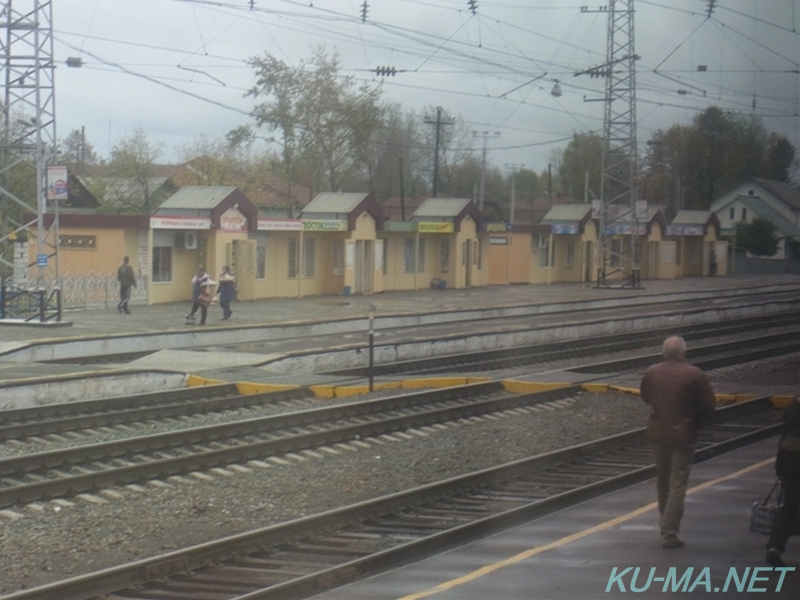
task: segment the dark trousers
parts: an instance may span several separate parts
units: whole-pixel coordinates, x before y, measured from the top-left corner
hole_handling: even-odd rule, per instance
[[[230,300],[224,300],[220,299],[219,303],[223,311],[223,318],[227,319],[231,316],[232,312],[230,308]]]
[[[120,285],[120,301],[117,306],[118,309],[121,313],[124,309],[125,312],[129,312],[128,308],[128,304],[130,296],[131,288],[130,286]]]
[[[203,326],[206,322],[207,314],[207,306],[197,301],[193,303],[192,308],[190,315],[195,315],[199,307],[201,313],[201,319],[199,324]]]
[[[782,484],[783,502],[777,514],[769,540],[767,544],[767,548],[774,548],[780,553],[784,553],[786,544],[792,532],[793,526],[797,521],[800,508],[800,475],[795,475],[791,477],[786,477],[782,479]]]

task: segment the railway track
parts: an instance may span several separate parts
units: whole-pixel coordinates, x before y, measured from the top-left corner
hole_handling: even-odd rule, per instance
[[[374,365],[372,372],[373,376],[387,376],[403,374],[422,374],[455,373],[466,371],[485,371],[535,365],[544,366],[549,369],[568,368],[576,356],[585,357],[629,351],[634,349],[660,346],[666,336],[681,335],[689,341],[700,341],[711,337],[734,336],[772,328],[782,328],[796,326],[800,321],[800,315],[790,313],[697,325],[691,328],[679,327],[595,337],[586,339],[530,345],[513,348],[446,355]],[[366,366],[326,371],[327,375],[368,377],[370,372]],[[690,348],[688,357],[693,358],[702,354],[700,348]]]
[[[301,452],[361,438],[367,438],[555,400],[577,392],[578,386],[544,393],[516,394],[506,392],[501,381],[481,383],[310,409],[199,427],[191,427],[160,433],[9,457],[0,460],[0,508],[39,500],[85,493],[108,486],[143,482],[231,464],[262,460],[266,457]],[[800,340],[794,331],[749,339],[746,345],[741,341],[707,345],[694,349],[694,363],[707,369],[800,350]],[[638,370],[661,359],[659,354],[586,365],[572,369],[586,374]],[[225,398],[208,402],[226,402]],[[218,391],[224,395],[224,386]]]
[[[305,597],[531,520],[595,496],[654,476],[650,447],[642,428],[629,432],[502,465],[368,501],[94,573],[3,596],[1,600],[84,600],[101,596],[108,600],[167,599],[268,600]],[[701,461],[772,435],[780,428],[781,411],[774,409],[768,398],[761,398],[717,410],[716,424],[702,431],[695,459]]]
[[[204,415],[250,407],[287,405],[297,407],[320,402],[303,389],[245,395],[238,393],[234,384],[229,383],[112,398],[43,405],[29,408],[0,411],[0,441],[38,437],[54,434],[198,415]],[[575,361],[594,356],[628,352],[638,348],[659,346],[666,334],[683,334],[688,340],[700,340],[712,337],[732,336],[781,326],[784,340],[791,340],[793,332],[786,332],[785,327],[800,324],[800,315],[775,315],[760,318],[744,319],[740,321],[700,325],[687,332],[680,328],[655,332],[612,335],[577,341],[534,345],[514,349],[451,355],[376,366],[373,375],[378,376],[404,373],[431,374],[464,370],[474,371],[535,365],[549,370],[558,368],[600,373],[619,369],[620,363],[616,360],[595,365],[575,365]],[[366,368],[354,368],[327,373],[339,376],[368,376]],[[690,348],[690,358],[696,362],[709,352],[717,352],[719,348]],[[647,365],[654,355],[646,355],[633,360],[630,368]],[[730,343],[735,353],[742,341],[737,340]]]

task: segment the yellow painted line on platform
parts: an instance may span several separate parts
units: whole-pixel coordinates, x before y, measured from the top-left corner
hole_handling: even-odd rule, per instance
[[[222,384],[227,382],[224,380],[214,379],[202,377],[195,375],[190,374],[187,378],[186,385],[188,387],[194,387],[210,385]]]
[[[489,575],[503,568],[515,565],[544,552],[562,547],[591,535],[606,531],[657,508],[657,502],[652,502],[625,514],[544,545],[531,548],[501,561],[487,565],[471,572],[464,576],[447,581],[431,589],[402,597],[397,600],[420,600],[474,581],[484,576]],[[728,475],[702,483],[687,490],[687,494],[694,494],[723,482],[738,478],[760,468],[774,464],[774,457],[744,468]]]
[[[503,380],[503,386],[506,392],[523,394],[540,392],[568,387],[572,384],[564,382],[539,382],[515,380]]]
[[[249,382],[236,382],[237,391],[241,394],[246,395],[252,395],[261,393],[276,392],[300,388],[302,386],[295,384],[273,384]]]

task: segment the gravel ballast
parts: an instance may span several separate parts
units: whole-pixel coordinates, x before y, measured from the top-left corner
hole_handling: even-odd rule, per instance
[[[338,450],[338,454],[317,453],[321,457],[273,465],[268,468],[250,466],[248,473],[229,468],[142,486],[112,488],[89,497],[39,503],[0,514],[0,548],[4,561],[0,583],[0,593],[9,593],[109,567],[368,499],[427,483],[644,426],[649,411],[638,396],[618,393],[594,394],[576,393],[571,404],[533,411],[507,413],[499,419],[486,418],[448,425],[423,437]],[[760,363],[722,369],[709,374],[714,383],[798,385],[798,357],[794,355]]]

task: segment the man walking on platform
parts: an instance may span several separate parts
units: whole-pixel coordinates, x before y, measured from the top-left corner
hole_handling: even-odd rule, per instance
[[[129,257],[124,255],[123,263],[118,269],[117,277],[120,284],[120,300],[117,307],[119,313],[130,314],[128,306],[132,286],[136,288],[136,278],[132,268],[129,263]]]
[[[649,368],[642,379],[640,393],[643,401],[651,407],[647,428],[648,436],[655,445],[655,455],[661,539],[663,548],[679,548],[685,545],[677,536],[684,510],[684,503],[698,429],[712,421],[715,409],[715,396],[708,378],[700,369],[686,363],[686,342],[678,335],[666,339],[663,344],[664,361]]]

